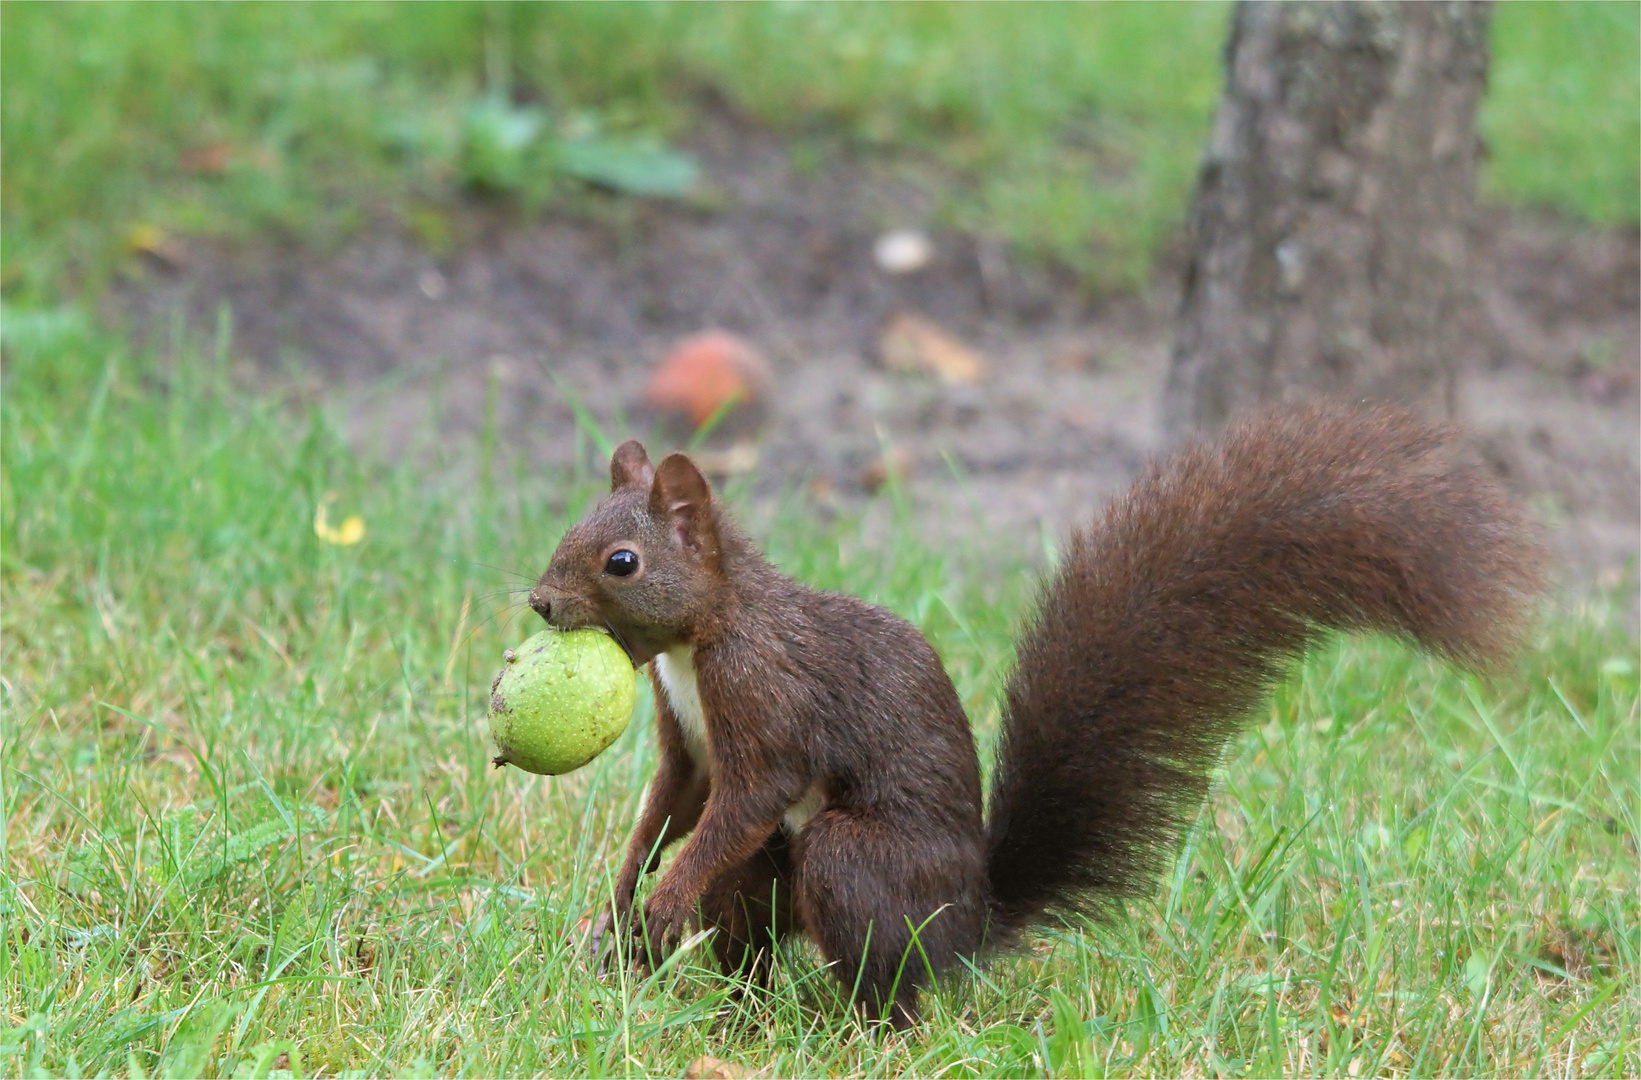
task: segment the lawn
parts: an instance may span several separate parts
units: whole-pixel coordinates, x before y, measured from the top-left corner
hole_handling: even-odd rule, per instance
[[[573,944],[576,923],[600,906],[654,755],[647,700],[617,747],[582,772],[552,780],[489,767],[482,709],[501,652],[535,627],[520,599],[564,527],[597,496],[608,436],[589,419],[578,458],[553,471],[519,460],[493,427],[469,445],[441,444],[430,429],[403,462],[362,458],[341,440],[337,418],[292,396],[249,396],[233,380],[232,319],[141,352],[83,313],[139,226],[327,239],[373,216],[456,196],[460,175],[447,127],[495,84],[607,128],[688,140],[693,88],[714,87],[815,153],[908,154],[956,177],[943,211],[955,223],[989,222],[1029,249],[1066,219],[1143,270],[1180,215],[1214,87],[1224,8],[1081,6],[1032,11],[936,7],[592,7],[267,5],[3,6],[4,312],[0,316],[0,1072],[9,1075],[673,1075],[707,1055],[750,1075],[1635,1075],[1641,1071],[1641,797],[1636,639],[1600,596],[1552,604],[1517,669],[1485,681],[1378,640],[1332,640],[1300,664],[1232,749],[1185,851],[1155,896],[1107,923],[1057,925],[1011,956],[938,986],[911,1037],[863,1035],[810,950],[795,949],[771,994],[745,997],[689,957],[655,978],[595,974]],[[1559,207],[1593,221],[1635,220],[1636,5],[1499,8],[1486,182],[1492,197]],[[988,749],[1012,635],[1047,553],[967,528],[968,547],[933,546],[905,513],[883,537],[853,518],[817,520],[798,491],[773,506],[726,493],[779,565],[809,583],[856,592],[909,618],[935,642]],[[1055,179],[1086,167],[1086,153],[1132,180],[1089,197]],[[331,544],[315,532],[320,508],[332,525],[358,514],[364,539]],[[192,151],[228,146],[222,169]]]
[[[0,144],[6,164],[0,198],[7,294],[59,297],[65,287],[94,288],[128,252],[135,230],[298,236],[321,244],[381,218],[416,223],[474,178],[468,123],[476,106],[500,96],[541,110],[547,127],[688,138],[691,125],[714,98],[788,135],[798,164],[847,153],[877,161],[931,188],[932,222],[1002,237],[1024,255],[1067,263],[1097,289],[1140,286],[1181,223],[1218,89],[1227,5],[1061,4],[551,4],[40,4],[6,0],[0,42]],[[1603,224],[1641,219],[1641,6],[1634,3],[1507,3],[1496,9],[1491,89],[1482,109],[1485,193],[1497,200],[1547,207]]]
[[[1486,683],[1423,660],[1386,641],[1338,642],[1309,658],[1235,749],[1184,855],[1159,895],[1107,925],[1055,929],[1016,957],[941,986],[915,1038],[863,1038],[810,953],[798,952],[771,997],[732,1002],[729,983],[684,963],[655,980],[594,976],[572,945],[574,923],[598,907],[654,752],[644,710],[616,748],[587,770],[554,781],[489,768],[482,707],[500,653],[533,625],[519,598],[562,526],[596,495],[597,471],[542,476],[497,453],[466,456],[443,477],[353,457],[320,412],[297,416],[280,400],[241,401],[227,381],[222,341],[185,341],[161,358],[136,357],[71,313],[7,313],[0,436],[5,723],[2,990],[6,1020],[0,1071],[31,1074],[264,1075],[278,1063],[298,1074],[677,1074],[703,1053],[766,1074],[1396,1073],[1633,1075],[1638,1063],[1636,645],[1597,605],[1548,617],[1518,671]],[[807,580],[860,593],[912,619],[936,642],[987,745],[1028,574],[1017,549],[929,550],[909,521],[874,545],[849,521],[819,527],[796,506],[751,514],[778,563]],[[323,542],[312,525],[321,505],[333,522],[357,512],[367,532],[356,546]]]

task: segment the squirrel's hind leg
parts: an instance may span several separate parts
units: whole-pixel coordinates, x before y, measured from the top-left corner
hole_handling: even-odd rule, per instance
[[[870,811],[834,807],[811,819],[793,843],[798,917],[843,986],[868,1020],[886,1020],[901,1030],[917,1023],[919,990],[954,964],[958,956],[976,952],[985,923],[983,863],[978,841],[966,843],[948,831],[918,829],[915,823],[891,822]]]
[[[711,945],[722,969],[760,986],[768,984],[776,944],[798,928],[795,920],[793,875],[789,838],[778,830],[751,859],[714,880],[700,897],[699,907],[703,927],[715,929]]]

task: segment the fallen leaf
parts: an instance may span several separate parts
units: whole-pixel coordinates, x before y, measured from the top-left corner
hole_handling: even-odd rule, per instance
[[[326,504],[334,499],[334,495],[327,495],[326,499],[322,500],[317,508],[314,521],[314,533],[324,542],[340,546],[352,546],[363,540],[367,531],[361,515],[349,515],[340,526],[331,526],[328,521]]]
[[[375,968],[378,956],[378,946],[376,941],[367,937],[361,937],[357,940],[354,952],[355,969],[361,972],[369,972]],[[336,854],[341,854],[339,849]]]
[[[181,268],[187,260],[179,246],[164,230],[150,223],[140,223],[132,228],[126,238],[127,244],[134,253],[146,255],[174,268]]]
[[[218,141],[188,150],[181,157],[179,163],[184,171],[200,175],[220,176],[226,172],[232,158],[232,148],[228,142]]]
[[[923,317],[903,312],[893,316],[885,327],[880,338],[880,354],[886,366],[894,370],[936,375],[946,385],[963,385],[978,382],[986,376],[986,363],[981,355],[935,323]]]
[[[684,1074],[686,1080],[744,1080],[748,1075],[746,1070],[733,1064],[708,1055],[703,1055],[690,1063],[686,1068]]]
[[[728,476],[742,474],[753,471],[756,467],[758,459],[758,448],[755,443],[743,441],[723,449],[702,449],[693,452],[691,456],[700,471],[710,476]]]
[[[653,370],[646,389],[646,399],[658,411],[684,414],[694,426],[699,427],[721,411],[750,403],[763,393],[769,382],[768,365],[756,348],[740,336],[721,330],[710,330],[692,336],[679,343]]]
[[[874,494],[893,478],[897,482],[903,481],[908,473],[910,465],[909,457],[905,451],[895,447],[866,467],[862,472],[860,479],[861,485],[869,493]]]

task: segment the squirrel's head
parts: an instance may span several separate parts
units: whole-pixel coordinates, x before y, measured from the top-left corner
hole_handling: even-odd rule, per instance
[[[687,455],[675,452],[653,467],[642,444],[629,440],[616,450],[611,461],[611,494],[564,536],[529,598],[530,606],[553,626],[564,629],[594,626],[609,628],[637,666],[690,637],[693,627],[721,603],[725,588],[721,572],[717,510],[707,481]]]

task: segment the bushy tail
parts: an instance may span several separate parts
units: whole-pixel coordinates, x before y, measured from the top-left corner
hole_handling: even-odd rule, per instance
[[[1091,909],[1112,898],[1145,892],[1173,855],[1226,743],[1294,656],[1326,628],[1387,631],[1467,666],[1488,667],[1505,659],[1519,639],[1542,581],[1543,551],[1533,528],[1479,466],[1463,461],[1452,430],[1390,410],[1314,406],[1268,414],[1236,426],[1215,444],[1190,448],[1153,466],[1098,524],[1076,534],[1018,646],[1018,665],[1010,680],[988,824],[989,870],[994,897],[994,932],[1005,936],[1052,909]]]

